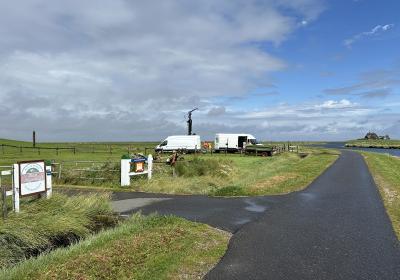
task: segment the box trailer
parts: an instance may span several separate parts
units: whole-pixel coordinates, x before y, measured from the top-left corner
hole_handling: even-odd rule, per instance
[[[174,136],[169,136],[163,141],[158,145],[156,146],[155,151],[157,152],[161,151],[166,152],[170,152],[178,150],[184,150],[188,152],[192,152],[201,150],[201,140],[199,135],[176,135]]]
[[[233,134],[217,133],[215,137],[214,148],[217,153],[221,151],[236,152],[246,148],[247,145],[257,145],[258,142],[254,136],[250,134]]]

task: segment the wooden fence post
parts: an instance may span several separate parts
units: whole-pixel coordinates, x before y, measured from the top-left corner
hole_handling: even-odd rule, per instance
[[[3,219],[4,221],[7,217],[7,208],[6,191],[6,187],[1,185],[1,175],[0,177],[0,186],[2,193],[2,198],[3,208],[2,210],[3,214],[2,212]]]
[[[58,179],[61,179],[62,163],[60,161],[58,175]]]

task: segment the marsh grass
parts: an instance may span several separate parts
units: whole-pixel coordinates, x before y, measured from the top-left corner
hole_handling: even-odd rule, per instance
[[[76,242],[102,229],[115,225],[117,222],[117,218],[113,213],[109,201],[109,195],[105,194],[93,194],[89,195],[68,197],[60,194],[54,194],[51,199],[35,199],[23,200],[20,206],[22,211],[17,214],[12,212],[6,220],[0,220],[0,268],[9,266],[44,252],[47,252],[61,246],[66,246]]]
[[[206,225],[190,222],[183,219],[170,216],[153,216],[145,217],[135,214],[130,220],[113,229],[105,231],[93,236],[82,242],[64,249],[59,249],[36,259],[29,260],[11,269],[0,272],[1,279],[109,279],[200,279],[215,265],[225,252],[230,235],[225,232],[212,228]]]

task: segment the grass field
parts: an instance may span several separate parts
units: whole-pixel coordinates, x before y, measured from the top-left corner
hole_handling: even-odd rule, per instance
[[[382,197],[388,214],[392,222],[393,227],[399,239],[400,239],[400,159],[389,155],[373,153],[369,153],[363,152],[363,155],[373,175],[375,181],[378,186],[380,192]]]
[[[180,194],[198,194],[224,196],[236,196],[274,194],[286,193],[304,188],[331,164],[337,157],[337,152],[301,146],[299,152],[306,153],[306,157],[301,157],[296,153],[285,153],[271,157],[242,156],[237,154],[210,154],[184,155],[184,161],[179,161],[176,167],[176,177],[172,176],[172,168],[164,163],[168,155],[165,155],[154,164],[153,180],[149,181],[145,178],[133,177],[129,188],[120,188],[119,180],[120,172],[120,158],[122,154],[126,154],[129,146],[131,150],[136,149],[143,151],[146,146],[154,146],[154,143],[65,143],[61,147],[76,147],[75,154],[69,150],[56,151],[42,148],[40,158],[62,164],[61,179],[56,173],[54,177],[54,183],[60,185],[113,190],[138,191]],[[0,166],[10,164],[19,160],[35,159],[39,158],[36,150],[31,149],[21,150],[7,147],[0,162]],[[61,144],[40,144],[44,147],[54,147]],[[112,145],[112,154],[107,152],[106,145]],[[55,165],[55,171],[58,171],[59,165]],[[97,163],[88,163],[83,161],[94,161]],[[14,146],[22,145],[19,141]],[[13,144],[9,140],[7,144]],[[88,169],[92,171],[84,171]]]
[[[75,245],[63,249],[59,249],[36,259],[29,260],[11,269],[0,272],[0,279],[18,280],[27,279],[153,279],[201,279],[219,260],[226,250],[228,241],[230,237],[228,233],[214,229],[208,226],[191,222],[175,217],[166,217],[152,216],[144,218],[138,215],[118,227],[103,232]]]
[[[344,145],[347,147],[355,147],[372,148],[376,148],[395,149],[400,149],[400,140],[351,140],[353,141],[349,141]]]
[[[154,180],[148,181],[137,181],[132,183],[132,188],[139,191],[168,193],[201,194],[221,196],[239,196],[289,193],[304,188],[334,162],[337,157],[336,152],[318,150],[308,150],[309,154],[306,158],[301,158],[297,153],[284,153],[280,155],[271,157],[229,156],[220,155],[216,156],[203,156],[202,158],[205,162],[205,170],[214,170],[213,172],[205,173],[201,176],[178,176],[174,178],[154,175]]]

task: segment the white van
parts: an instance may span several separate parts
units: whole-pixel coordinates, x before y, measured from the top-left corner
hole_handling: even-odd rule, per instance
[[[253,135],[249,134],[230,134],[218,133],[215,137],[215,141],[214,146],[215,152],[226,151],[232,152],[236,152],[246,147],[246,145],[257,145],[258,143],[256,139]]]
[[[162,142],[158,145],[156,146],[155,150],[156,152],[161,151],[167,152],[168,151],[181,150],[185,150],[189,152],[197,151],[201,150],[201,140],[199,135],[177,135],[175,136],[169,136]]]

